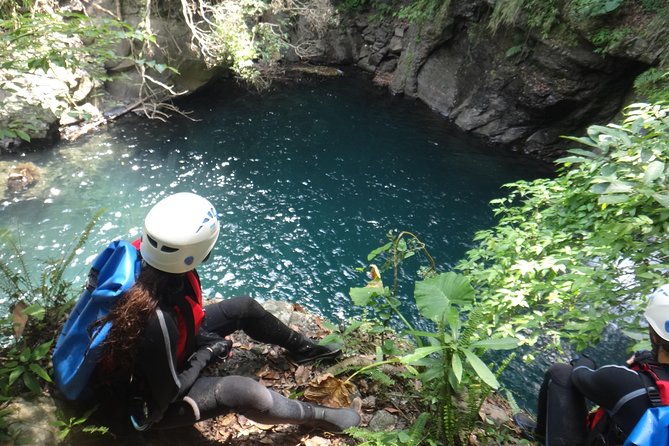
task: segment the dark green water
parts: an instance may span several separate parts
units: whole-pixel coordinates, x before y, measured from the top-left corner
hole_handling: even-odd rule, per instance
[[[162,196],[179,191],[193,191],[211,199],[221,216],[222,232],[212,260],[200,269],[203,284],[210,295],[250,294],[259,299],[293,300],[338,322],[355,313],[348,297],[348,289],[367,280],[354,268],[364,266],[367,253],[384,242],[386,232],[393,229],[414,231],[426,244],[442,269],[447,269],[465,254],[475,231],[494,224],[488,201],[506,194],[500,187],[507,182],[550,174],[547,166],[507,153],[490,150],[448,125],[446,121],[417,101],[391,96],[360,76],[348,75],[343,78],[309,81],[260,95],[236,89],[233,85],[220,85],[180,104],[197,122],[177,117],[166,123],[127,118],[74,143],[63,143],[48,153],[23,156],[20,160],[33,162],[43,169],[41,184],[19,199],[5,199],[0,205],[0,221],[16,230],[29,258],[42,259],[60,255],[100,206],[108,210],[72,269],[71,276],[81,281],[93,256],[114,238],[137,238],[146,210]]]

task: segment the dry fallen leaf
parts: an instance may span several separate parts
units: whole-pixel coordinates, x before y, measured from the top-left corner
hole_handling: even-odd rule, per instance
[[[26,325],[29,318],[24,311],[27,307],[27,306],[22,300],[13,307],[12,311],[12,315],[14,330],[14,335],[17,340],[21,337],[24,331]]]
[[[324,374],[317,377],[309,383],[308,387],[304,390],[304,397],[309,400],[324,405],[332,407],[349,407],[351,403],[350,400],[350,394],[356,390],[352,383],[344,381],[329,374]]]
[[[303,364],[297,367],[294,373],[294,377],[296,385],[300,386],[306,384],[309,380],[311,373],[311,367],[305,367]]]
[[[263,369],[256,373],[257,376],[262,379],[267,380],[278,380],[280,377],[280,373],[275,370],[272,369],[267,366],[266,365]]]

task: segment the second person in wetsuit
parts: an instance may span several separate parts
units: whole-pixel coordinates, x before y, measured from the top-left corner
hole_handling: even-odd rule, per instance
[[[632,431],[645,411],[658,403],[651,401],[648,388],[657,393],[654,381],[646,374],[637,370],[648,364],[661,379],[669,379],[669,285],[665,285],[650,295],[645,315],[649,328],[652,351],[638,352],[628,361],[628,365],[605,365],[598,368],[589,357],[579,356],[567,364],[554,364],[547,372],[539,393],[537,422],[535,433],[548,446],[575,446],[587,444],[592,437],[586,422],[588,411],[586,404],[587,400],[604,409],[613,424],[607,431],[601,433],[604,441],[623,441]]]

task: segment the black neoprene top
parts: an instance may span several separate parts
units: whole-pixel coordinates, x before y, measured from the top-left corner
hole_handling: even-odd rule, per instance
[[[645,411],[652,406],[647,390],[645,385],[652,385],[649,378],[644,377],[638,372],[626,366],[612,365],[606,365],[595,369],[594,362],[588,358],[584,357],[576,361],[571,376],[572,384],[588,399],[606,410],[608,414],[622,431],[625,437],[629,435]]]

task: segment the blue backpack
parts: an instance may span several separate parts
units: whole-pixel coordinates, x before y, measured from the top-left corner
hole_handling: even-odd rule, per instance
[[[121,295],[133,285],[140,270],[140,260],[136,248],[126,241],[114,241],[94,259],[87,281],[86,287],[78,299],[65,324],[57,340],[53,355],[54,377],[56,385],[67,399],[76,400],[86,396],[91,376],[102,355],[102,345],[111,327],[110,321],[91,332],[92,324],[109,313]]]
[[[636,425],[634,429],[625,441],[624,446],[669,446],[669,406],[662,406],[660,407],[654,407],[647,409]]]

